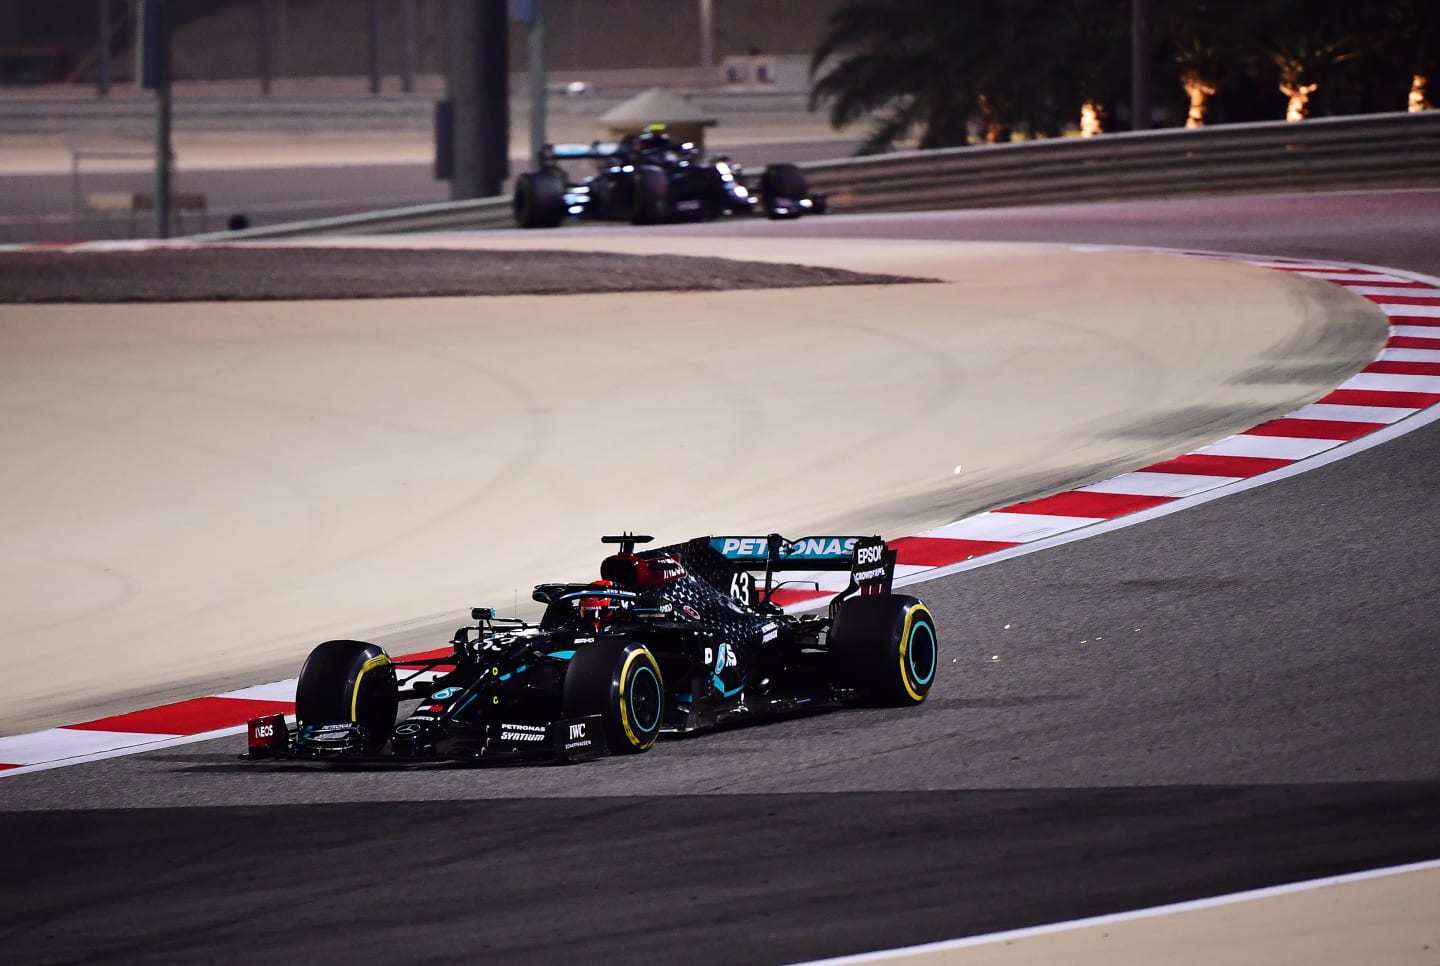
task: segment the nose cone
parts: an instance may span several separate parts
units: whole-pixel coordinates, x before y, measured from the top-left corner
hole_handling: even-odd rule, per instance
[[[433,756],[436,750],[436,740],[440,734],[437,724],[433,722],[407,720],[396,726],[391,739],[392,752],[398,757],[407,758],[419,758]]]

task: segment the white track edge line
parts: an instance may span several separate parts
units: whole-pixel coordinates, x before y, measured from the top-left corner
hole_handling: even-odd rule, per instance
[[[849,966],[941,952],[1007,941],[1029,938],[1109,924],[1115,924],[1299,893],[1329,887],[1413,873],[1440,870],[1440,859],[1437,859],[1297,882],[1135,910],[924,944],[832,958],[799,962],[791,966]]]

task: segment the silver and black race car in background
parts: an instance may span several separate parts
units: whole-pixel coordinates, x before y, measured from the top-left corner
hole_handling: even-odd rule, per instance
[[[546,606],[539,623],[497,618],[490,608],[475,608],[443,653],[395,663],[377,644],[348,640],[325,641],[311,652],[297,681],[295,730],[279,714],[250,721],[247,759],[413,763],[534,759],[565,762],[647,751],[661,733],[683,733],[821,708],[854,705],[919,705],[930,691],[938,666],[938,639],[932,615],[919,599],[891,592],[896,556],[880,537],[700,537],[684,543],[636,552],[650,537],[627,534],[602,538],[620,549],[603,561],[598,582],[539,584],[532,597]],[[850,582],[822,614],[788,614],[771,600],[786,571],[850,571]],[[401,702],[419,701],[401,717]]]
[[[539,169],[519,175],[515,182],[513,200],[516,224],[523,228],[554,228],[570,217],[644,224],[703,220],[758,211],[773,219],[786,219],[826,211],[825,197],[811,192],[802,171],[791,163],[768,164],[758,178],[749,178],[739,165],[722,156],[709,157],[690,143],[674,144],[659,125],[640,133],[616,142],[546,145],[539,160]],[[580,160],[595,161],[595,173],[573,181],[560,163]]]

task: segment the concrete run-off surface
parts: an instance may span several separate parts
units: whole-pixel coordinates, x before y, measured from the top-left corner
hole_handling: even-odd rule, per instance
[[[1026,931],[955,946],[912,950],[889,955],[849,957],[833,965],[883,962],[903,966],[1104,966],[1157,963],[1173,966],[1214,966],[1220,964],[1364,963],[1368,966],[1428,966],[1440,960],[1440,872],[1431,864],[1389,874],[1342,877],[1336,881],[1239,895],[1234,901],[1200,902],[1141,914],[1107,917],[1099,921]]]

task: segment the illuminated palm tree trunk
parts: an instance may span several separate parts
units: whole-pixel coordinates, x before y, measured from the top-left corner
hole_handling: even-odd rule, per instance
[[[1190,72],[1183,77],[1183,85],[1189,99],[1189,105],[1185,127],[1190,128],[1204,127],[1209,98],[1217,94],[1218,86],[1205,80],[1196,72]]]
[[[1013,131],[1012,124],[1001,100],[982,93],[976,100],[986,134],[986,143],[993,144],[1010,142]]]
[[[1180,45],[1174,59],[1181,70],[1181,81],[1189,102],[1185,126],[1189,128],[1199,128],[1205,125],[1210,100],[1219,90],[1221,70],[1215,47],[1198,37],[1193,37]]]
[[[1427,76],[1420,74],[1415,74],[1412,80],[1412,85],[1408,97],[1408,111],[1417,112],[1428,110],[1432,107],[1427,95]]]
[[[1282,81],[1278,88],[1289,98],[1286,113],[1286,120],[1290,122],[1305,120],[1308,116],[1308,107],[1310,96],[1319,88],[1317,83],[1303,84],[1297,82],[1289,83]]]

